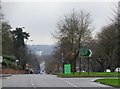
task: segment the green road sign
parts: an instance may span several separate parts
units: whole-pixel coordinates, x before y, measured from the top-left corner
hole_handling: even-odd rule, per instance
[[[91,57],[92,53],[93,52],[89,49],[82,48],[78,51],[80,51],[79,56]]]
[[[65,64],[64,67],[64,73],[66,74],[70,74],[71,72],[71,65],[69,64]]]

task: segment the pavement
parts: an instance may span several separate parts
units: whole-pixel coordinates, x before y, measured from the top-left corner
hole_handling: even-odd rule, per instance
[[[35,89],[33,88],[39,89],[43,89],[50,88],[55,89],[53,88],[57,89],[55,88],[66,89],[66,88],[73,89],[79,89],[77,88],[82,89],[116,89],[118,88],[113,88],[113,87],[101,84],[94,82],[93,81],[99,78],[60,78],[55,75],[51,75],[45,74],[42,75],[38,74],[29,74],[27,75],[13,75],[9,77],[6,78],[8,79],[2,79],[2,86],[3,88],[1,89],[15,89],[17,88],[22,89],[26,88],[24,89]]]

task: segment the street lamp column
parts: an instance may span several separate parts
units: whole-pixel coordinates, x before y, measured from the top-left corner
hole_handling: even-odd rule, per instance
[[[64,63],[63,52],[62,54],[62,60],[63,72],[64,74]]]
[[[26,46],[28,50],[30,57],[30,61],[32,58],[32,53],[31,50],[32,52],[31,48],[28,47],[28,43],[34,41],[32,40],[27,39],[26,42]],[[26,73],[29,74],[29,68],[30,67],[26,66]],[[27,65],[28,65],[28,64],[27,63]]]
[[[19,68],[18,67],[19,60],[17,60],[15,61],[16,65],[16,74],[19,73],[17,72]]]
[[[117,50],[117,54],[118,58],[117,56],[118,64],[118,68],[120,63],[120,62],[119,58],[120,60],[120,51],[119,53],[120,45],[120,39],[119,41],[120,37],[120,0],[118,3],[118,21],[117,25],[118,23],[117,30],[117,34],[118,32],[117,36],[118,34],[117,43],[118,48]],[[119,71],[118,72],[119,74]],[[120,77],[120,76],[119,75],[119,77]]]

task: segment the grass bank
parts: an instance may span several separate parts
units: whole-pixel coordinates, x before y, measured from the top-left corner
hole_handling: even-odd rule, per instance
[[[108,72],[89,72],[89,75],[88,72],[80,72],[82,73],[75,72],[77,73],[72,74],[74,73],[69,74],[57,73],[56,75],[59,77],[65,78],[70,77],[118,77],[120,74],[119,72],[119,74],[116,72],[112,72],[106,73]]]
[[[97,82],[107,85],[110,85],[111,86],[120,88],[120,79],[116,78],[106,78],[104,79],[98,79],[94,81]]]

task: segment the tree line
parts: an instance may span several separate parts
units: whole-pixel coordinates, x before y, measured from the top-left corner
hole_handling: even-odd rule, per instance
[[[70,65],[71,63],[72,69],[71,67],[72,72],[76,72],[76,66],[78,62],[80,65],[80,61],[79,52],[80,48],[84,48],[91,49],[93,54],[91,58],[90,56],[90,70],[93,71],[104,71],[105,69],[109,69],[113,72],[116,67],[120,67],[120,60],[119,62],[120,56],[120,51],[119,53],[120,47],[120,5],[118,4],[114,11],[114,17],[110,19],[111,21],[111,23],[105,26],[103,26],[101,30],[93,37],[92,31],[95,29],[92,24],[91,14],[84,10],[77,11],[73,10],[70,14],[64,16],[57,24],[57,30],[52,34],[56,41],[57,46],[55,48],[53,58],[54,59],[52,64],[58,64],[58,67],[62,65],[62,63],[65,64],[69,63]],[[88,63],[87,58],[84,58],[84,56],[81,60],[81,71],[83,70],[88,71],[87,69]],[[54,70],[55,65],[54,67],[50,70]],[[59,67],[58,70],[59,72]],[[50,68],[50,65],[49,66]]]
[[[1,23],[0,28],[2,41],[1,39],[2,51],[3,63],[2,61],[3,67],[12,68],[18,69],[18,68],[22,70],[25,70],[26,66],[26,64],[29,64],[30,67],[35,69],[36,71],[37,69],[39,64],[38,61],[37,56],[33,53],[32,53],[30,48],[27,45],[26,41],[29,40],[30,34],[27,32],[25,32],[23,31],[24,27],[16,27],[13,31],[11,25],[7,22],[4,20],[4,14],[3,16],[1,12],[0,15],[1,13],[0,17],[1,15]]]

